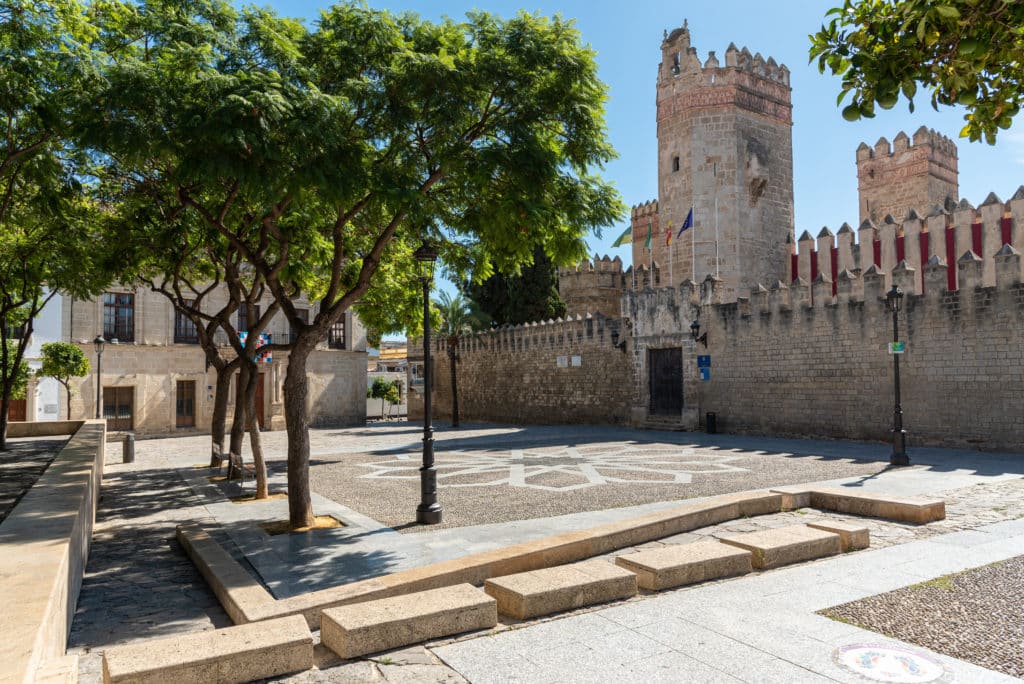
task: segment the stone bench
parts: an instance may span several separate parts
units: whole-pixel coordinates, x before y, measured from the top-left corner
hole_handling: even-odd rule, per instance
[[[868,492],[846,487],[817,487],[810,489],[799,486],[785,486],[772,489],[772,492],[781,495],[783,499],[782,508],[788,510],[805,507],[811,507],[843,513],[921,524],[945,519],[945,507],[943,499]]]
[[[489,629],[497,625],[497,609],[495,600],[470,584],[461,584],[404,595],[325,609],[321,618],[321,642],[343,658],[348,659],[401,647],[433,639],[476,630]]]
[[[526,619],[566,611],[585,606],[630,597],[637,593],[637,579],[635,574],[604,560],[591,560],[583,562],[520,573],[487,580],[483,589],[497,600],[498,612],[519,619]]]
[[[307,670],[313,666],[313,639],[305,619],[300,616],[291,616],[262,622],[139,642],[107,648],[103,656],[103,676],[105,684],[128,682],[135,684],[178,682],[240,683]]]
[[[638,585],[646,590],[659,590],[748,573],[752,570],[752,552],[712,540],[705,540],[692,543],[655,548],[617,557],[616,564],[636,574]]]
[[[869,531],[867,527],[854,523],[839,521],[822,521],[806,524],[811,528],[839,534],[841,546],[843,552],[868,548],[870,543]]]
[[[724,535],[719,538],[722,543],[748,550],[752,553],[752,563],[754,568],[767,569],[832,555],[839,554],[842,550],[839,534],[811,528],[805,525],[794,525],[785,527],[744,534]]]

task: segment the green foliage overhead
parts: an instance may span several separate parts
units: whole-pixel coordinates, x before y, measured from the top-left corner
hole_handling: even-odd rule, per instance
[[[1024,99],[1024,3],[1011,0],[848,0],[828,12],[829,22],[811,37],[810,58],[823,74],[827,70],[843,79],[838,103],[851,96],[841,115],[849,121],[875,116],[875,105],[887,110],[905,96],[912,112],[918,87],[928,89],[932,106],[961,105],[967,110],[961,136],[994,144],[999,129],[1009,128]]]
[[[471,281],[464,286],[464,292],[495,325],[514,325],[557,318],[565,315],[566,307],[559,295],[557,268],[543,251],[538,249],[534,254],[533,264],[522,267],[518,275],[505,275],[498,273],[479,283]]]
[[[466,299],[461,293],[454,296],[443,290],[434,303],[434,308],[440,316],[440,324],[437,330],[438,334],[443,337],[453,337],[490,328],[490,318],[473,302]]]
[[[9,379],[10,387],[10,399],[20,400],[26,398],[27,382],[31,375],[31,370],[26,360],[20,360],[6,374]],[[4,355],[13,360],[9,362],[13,364],[14,352],[11,348],[17,346],[17,342],[13,340],[8,340],[4,339],[0,345],[6,353]]]
[[[42,364],[36,375],[42,377],[53,377],[66,386],[71,377],[85,377],[90,372],[90,364],[81,348],[74,344],[62,342],[44,343],[41,348],[42,354]]]

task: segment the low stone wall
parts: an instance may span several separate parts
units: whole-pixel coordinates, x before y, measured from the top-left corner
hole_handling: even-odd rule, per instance
[[[74,434],[83,424],[83,420],[71,420],[67,421],[51,421],[17,422],[8,423],[7,438],[54,436]]]
[[[87,559],[102,476],[105,441],[105,421],[90,420],[83,423],[42,476],[0,526],[0,635],[0,682],[33,682],[39,667],[48,660],[63,657]]]

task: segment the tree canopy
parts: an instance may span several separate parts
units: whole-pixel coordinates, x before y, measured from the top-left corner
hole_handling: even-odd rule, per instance
[[[135,193],[159,193],[165,200],[155,221],[195,226],[238,252],[254,278],[264,283],[297,335],[287,346],[288,368],[284,387],[289,446],[289,503],[292,526],[309,524],[306,358],[346,310],[374,302],[371,328],[393,330],[396,321],[416,321],[418,282],[413,275],[412,251],[426,238],[434,240],[450,269],[491,274],[495,269],[513,271],[539,249],[559,262],[577,261],[585,254],[584,233],[612,223],[625,211],[617,192],[597,174],[614,155],[606,139],[602,110],[607,90],[597,78],[594,56],[570,21],[523,13],[505,20],[477,11],[463,21],[427,22],[412,14],[397,15],[350,3],[325,10],[314,30],[262,9],[237,10],[221,0],[168,0],[134,3],[109,1],[98,7],[99,45],[112,56],[89,135],[90,148],[117,182],[109,184],[111,205]],[[307,321],[295,303],[300,296],[316,304]]]
[[[521,266],[519,273],[506,275],[498,272],[479,283],[471,281],[462,286],[466,296],[478,306],[481,312],[489,316],[495,325],[514,325],[557,318],[565,315],[566,307],[559,294],[557,267],[542,249],[535,249],[532,263]]]
[[[831,19],[811,36],[810,60],[817,60],[820,72],[829,71],[843,80],[838,103],[851,96],[841,115],[848,120],[873,117],[876,105],[884,109],[892,108],[903,95],[912,110],[919,85],[929,91],[932,106],[937,109],[942,105],[960,105],[966,108],[966,123],[959,135],[994,144],[998,130],[1010,127],[1024,100],[1024,4],[1013,0],[846,0],[827,14]]]
[[[42,365],[36,374],[40,377],[52,377],[65,388],[67,408],[67,417],[70,421],[70,409],[72,390],[70,382],[73,377],[84,377],[89,373],[90,367],[89,362],[81,348],[75,344],[64,342],[53,342],[43,344],[41,348],[42,356]]]

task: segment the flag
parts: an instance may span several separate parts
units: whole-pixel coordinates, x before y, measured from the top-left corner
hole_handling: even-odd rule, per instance
[[[612,247],[618,247],[624,244],[631,243],[632,239],[632,227],[630,226],[612,243]]]
[[[672,238],[671,227],[667,227],[669,228],[666,228],[666,238],[665,243],[666,247],[670,245]]]
[[[645,248],[649,250],[651,248],[652,232],[652,223],[648,222],[648,228],[647,235],[645,243]]]
[[[686,218],[677,234],[679,238],[682,234],[684,232],[693,226],[693,211],[692,206]]]

